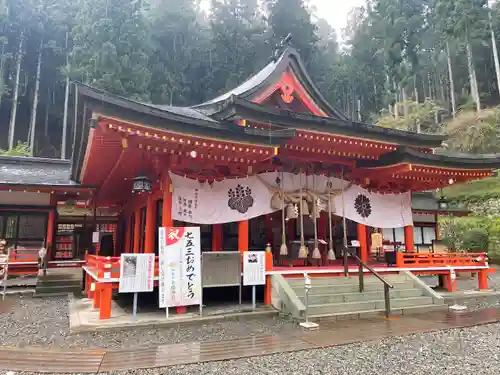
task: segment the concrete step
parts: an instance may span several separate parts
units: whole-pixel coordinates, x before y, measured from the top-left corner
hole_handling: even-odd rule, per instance
[[[62,286],[66,285],[71,286],[77,286],[81,285],[82,281],[81,279],[59,279],[61,280],[53,279],[47,280],[39,279],[37,285],[40,286],[48,287],[55,286]]]
[[[359,284],[346,283],[348,284],[342,284],[318,286],[313,285],[310,291],[310,295],[317,295],[351,293],[359,292]],[[364,292],[376,291],[384,291],[384,284],[378,280],[375,282],[365,283]],[[402,282],[391,282],[394,288],[390,291],[396,290],[405,289],[411,289],[415,288],[414,281],[404,281]],[[304,295],[304,285],[298,286],[292,287],[292,288],[297,295]]]
[[[309,296],[309,305],[320,304],[337,303],[376,300],[384,300],[384,293],[382,289],[377,291],[366,291],[362,293],[358,291],[351,293],[341,293],[337,294],[333,293],[323,294],[314,294]],[[423,292],[415,287],[410,289],[399,289],[390,291],[390,295],[391,299],[398,298],[421,297]],[[304,294],[298,296],[304,303],[305,299]]]
[[[333,314],[315,314],[309,315],[310,320],[320,323],[325,322],[339,320],[372,318],[376,316],[380,316],[385,315],[385,308],[381,309],[378,309],[355,311]],[[412,306],[401,308],[391,308],[391,315],[401,315],[422,314],[434,311],[440,311],[449,309],[447,305],[441,305],[429,304],[431,305]]]
[[[66,295],[70,293],[80,293],[82,288],[78,285],[79,286],[58,285],[60,286],[48,286],[50,287],[42,286],[38,286],[37,285],[35,294],[36,296],[47,295]]]
[[[350,302],[317,304],[309,305],[309,313],[312,315],[324,315],[331,314],[333,315],[341,313],[357,312],[362,311],[385,309],[385,301],[383,300],[374,300]],[[420,297],[413,297],[407,298],[391,299],[391,309],[401,309],[407,307],[413,307],[415,306],[430,305],[434,303],[431,297],[426,297],[422,296]]]
[[[313,287],[317,286],[340,285],[358,285],[359,281],[359,276],[351,276],[347,277],[339,276],[337,277],[312,277],[311,282]],[[407,278],[407,276],[403,274],[390,274],[381,276],[389,283],[395,282],[399,282],[410,281],[411,279]],[[288,278],[286,279],[288,283],[291,287],[300,286],[304,286],[304,278],[303,277],[299,278]],[[365,284],[370,283],[382,283],[379,279],[374,276],[369,275],[365,275],[364,280]]]

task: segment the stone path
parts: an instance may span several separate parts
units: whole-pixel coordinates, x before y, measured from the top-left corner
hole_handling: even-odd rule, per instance
[[[272,354],[324,348],[397,336],[475,326],[500,322],[500,308],[489,308],[465,313],[435,312],[419,315],[394,317],[389,319],[377,318],[366,320],[353,320],[322,322],[320,330],[315,332],[301,332],[281,334],[273,336],[261,336],[228,340],[185,343],[162,345],[151,348],[120,350],[52,350],[45,348],[0,348],[0,369],[15,371],[55,373],[100,373],[170,366],[264,356]]]

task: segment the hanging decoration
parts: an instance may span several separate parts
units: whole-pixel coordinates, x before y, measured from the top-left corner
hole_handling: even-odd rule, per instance
[[[321,255],[318,244],[318,234],[317,221],[321,212],[318,204],[319,199],[315,199],[313,202],[312,214],[312,218],[314,226],[314,246],[312,256],[313,259],[321,259]],[[315,176],[313,174],[313,186],[315,181]]]
[[[303,259],[307,258],[308,254],[308,251],[305,245],[304,232],[304,225],[303,218],[304,214],[306,214],[304,209],[305,207],[308,211],[307,201],[306,203],[303,193],[302,182],[301,180],[300,197],[300,244],[298,256],[299,259]],[[300,174],[300,179],[302,179],[302,174]]]
[[[335,252],[333,248],[333,238],[332,217],[332,203],[330,189],[331,191],[332,183],[330,179],[327,183],[327,187],[329,188],[328,199],[328,212],[329,234],[329,248],[327,256],[328,260],[336,260]]]
[[[288,255],[288,251],[286,243],[286,235],[285,204],[284,198],[283,181],[283,172],[281,172],[281,179],[277,178],[277,183],[281,188],[281,210],[282,224],[281,222],[282,228],[282,243],[280,247],[280,255],[282,256],[286,256]]]
[[[330,178],[331,183],[330,188],[327,184],[328,179],[324,176],[308,176],[282,172],[280,186],[276,186],[277,172],[268,172],[244,178],[216,181],[210,184],[187,178],[171,173],[173,188],[172,218],[176,220],[199,224],[216,224],[246,220],[280,210],[285,206],[285,220],[299,217],[299,213],[309,215],[313,210],[326,211],[329,201],[332,214],[339,216],[345,215],[347,219],[372,227],[385,228],[397,228],[413,224],[411,208],[411,192],[397,194],[381,194],[369,191],[343,179]],[[341,192],[344,187],[344,204],[342,208]]]

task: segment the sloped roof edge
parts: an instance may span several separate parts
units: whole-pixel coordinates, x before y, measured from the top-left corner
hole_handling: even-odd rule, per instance
[[[301,58],[299,53],[293,47],[287,47],[280,56],[279,58],[270,62],[262,69],[235,88],[209,101],[194,106],[191,108],[209,108],[228,99],[232,96],[237,96],[251,100],[253,95],[258,92],[270,83],[277,79],[290,67],[296,75],[300,82],[312,96],[315,103],[331,117],[347,120],[347,116],[339,110],[333,107],[323,96],[309,75]]]

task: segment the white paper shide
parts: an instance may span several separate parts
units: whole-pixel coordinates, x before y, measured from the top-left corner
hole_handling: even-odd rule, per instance
[[[243,285],[247,286],[260,285],[265,285],[265,252],[261,251],[253,252],[247,251],[249,252],[244,252],[243,267]]]
[[[167,227],[169,228],[159,228],[159,307],[163,308],[180,306],[201,305],[202,301],[201,258],[200,227]]]
[[[154,254],[145,254],[123,253],[120,258],[120,270],[119,293],[131,293],[148,292],[153,291],[154,285],[154,267],[155,259]]]

